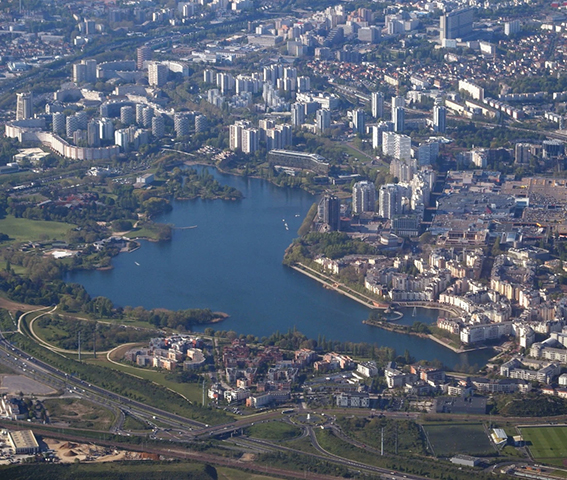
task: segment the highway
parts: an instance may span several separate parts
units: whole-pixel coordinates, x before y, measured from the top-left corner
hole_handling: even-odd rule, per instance
[[[59,390],[67,390],[92,400],[102,401],[106,405],[118,410],[123,410],[145,419],[157,419],[178,429],[180,428],[190,431],[207,427],[208,425],[141,403],[84,381],[68,374],[42,361],[32,357],[11,343],[0,333],[0,361],[21,373],[51,386]]]

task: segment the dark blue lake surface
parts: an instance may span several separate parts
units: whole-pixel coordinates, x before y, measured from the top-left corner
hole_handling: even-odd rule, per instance
[[[160,243],[142,242],[142,249],[113,258],[114,270],[79,272],[69,274],[66,280],[83,284],[92,296],[106,296],[119,305],[174,309],[207,308],[228,313],[231,317],[213,328],[266,337],[277,330],[284,332],[294,327],[313,339],[323,334],[328,339],[371,342],[395,348],[401,355],[407,348],[416,359],[438,359],[449,366],[466,363],[483,365],[493,352],[483,351],[458,355],[430,340],[386,331],[360,323],[370,314],[367,308],[282,265],[283,252],[296,236],[304,216],[316,199],[304,191],[279,188],[263,180],[226,175],[210,170],[221,183],[231,185],[243,192],[245,198],[240,201],[205,200],[175,201],[173,211],[156,219],[179,227],[198,226],[192,229],[175,230],[172,242]],[[437,311],[418,309],[413,318],[409,309],[401,323],[412,323],[416,320],[428,323],[436,321]]]

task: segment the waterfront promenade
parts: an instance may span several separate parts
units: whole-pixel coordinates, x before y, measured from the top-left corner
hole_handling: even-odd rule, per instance
[[[400,301],[394,302],[392,304],[382,303],[339,282],[333,278],[301,263],[291,265],[291,268],[317,281],[326,287],[344,295],[372,309],[382,309],[380,310],[394,309],[397,307],[413,307],[442,310],[456,317],[462,316],[463,312],[457,307],[437,302],[411,301],[404,302]]]
[[[372,309],[380,309],[385,310],[391,307],[389,304],[380,303],[377,301],[337,281],[331,277],[321,273],[301,263],[299,263],[290,266],[295,270],[319,282],[325,287],[338,292]]]

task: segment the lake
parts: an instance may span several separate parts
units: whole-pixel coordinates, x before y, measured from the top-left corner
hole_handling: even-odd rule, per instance
[[[283,252],[296,236],[305,215],[317,198],[302,190],[279,188],[264,180],[223,174],[211,168],[216,179],[241,191],[246,197],[239,201],[207,200],[175,201],[171,212],[155,220],[180,227],[197,226],[191,229],[174,230],[172,242],[142,242],[142,247],[134,252],[121,254],[113,259],[114,269],[106,271],[83,271],[70,273],[65,280],[83,284],[91,296],[106,296],[118,305],[173,309],[204,308],[228,313],[231,317],[213,328],[266,337],[275,331],[283,332],[295,327],[312,339],[322,335],[329,339],[374,343],[394,348],[401,355],[407,348],[416,359],[439,360],[452,367],[457,364],[482,365],[494,354],[491,350],[457,354],[428,339],[385,331],[360,323],[369,316],[369,309],[346,297],[324,288],[318,283],[282,264]],[[418,309],[414,318],[410,309],[401,323],[419,321],[432,324],[437,318],[437,310]]]

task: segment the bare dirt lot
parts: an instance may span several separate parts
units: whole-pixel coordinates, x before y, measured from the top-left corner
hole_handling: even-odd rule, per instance
[[[53,450],[62,463],[74,463],[77,459],[82,462],[107,462],[123,460],[135,460],[140,459],[140,454],[112,448],[99,446],[91,444],[82,444],[54,439],[44,438],[43,440],[49,448]]]
[[[111,411],[96,404],[83,399],[73,398],[45,399],[43,403],[48,412],[51,424],[63,424],[75,428],[86,428],[98,430],[108,430],[114,421],[114,415]]]

